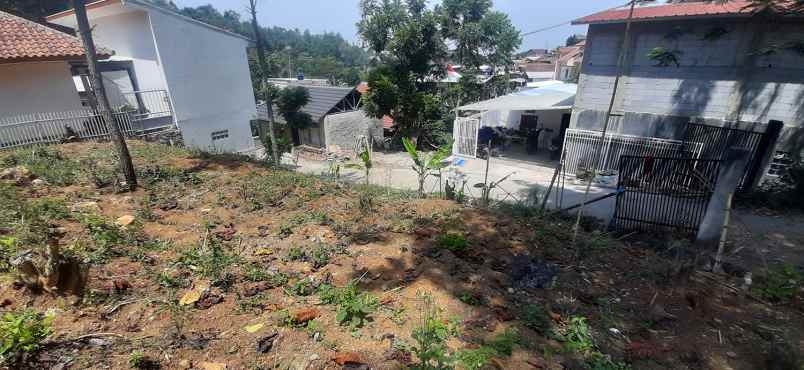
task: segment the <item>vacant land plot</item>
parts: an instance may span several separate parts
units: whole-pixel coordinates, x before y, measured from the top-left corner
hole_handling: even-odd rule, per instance
[[[0,359],[7,368],[322,369],[344,368],[499,369],[798,369],[803,321],[800,277],[795,269],[776,267],[747,274],[734,265],[726,276],[696,271],[692,250],[681,240],[656,240],[608,234],[589,223],[573,244],[572,222],[513,205],[483,210],[439,199],[413,199],[408,192],[327,181],[290,171],[270,169],[234,156],[212,156],[176,148],[131,142],[141,187],[130,193],[115,178],[113,149],[108,145],[80,143],[0,154],[0,255],[2,323]]]

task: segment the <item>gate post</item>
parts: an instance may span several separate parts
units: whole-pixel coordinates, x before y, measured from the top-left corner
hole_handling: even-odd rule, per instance
[[[764,176],[764,171],[772,160],[775,153],[775,147],[784,125],[782,121],[774,120],[770,120],[767,126],[766,130],[757,146],[756,152],[754,154],[755,158],[751,168],[748,169],[745,179],[742,190],[750,190],[757,186]]]
[[[729,194],[733,193],[738,186],[743,176],[749,157],[750,151],[743,149],[736,149],[732,148],[727,150],[721,163],[717,180],[711,196],[703,219],[699,227],[696,240],[696,244],[702,247],[711,247],[716,245],[719,239],[728,201]]]

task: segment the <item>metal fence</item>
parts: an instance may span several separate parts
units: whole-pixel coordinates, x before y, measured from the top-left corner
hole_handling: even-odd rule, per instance
[[[618,170],[619,159],[623,156],[679,157],[688,158],[699,158],[703,145],[699,142],[691,142],[611,133],[607,133],[604,141],[602,137],[602,132],[576,129],[567,129],[561,159],[566,173],[574,175],[580,175],[592,170],[595,159],[598,154],[597,150],[603,140],[601,152],[598,161],[597,169],[601,172],[614,172]]]
[[[478,135],[478,131],[480,127],[480,119],[468,117],[457,117],[454,124],[453,139],[454,139],[453,148],[453,153],[460,155],[471,157],[475,157],[477,154],[478,142],[477,144]]]
[[[750,153],[743,177],[738,186],[738,190],[747,190],[753,181],[752,175],[750,169],[757,165],[757,161],[762,161],[762,156],[761,143],[765,133],[739,129],[706,125],[693,123],[689,123],[685,132],[685,141],[690,142],[704,143],[701,152],[701,158],[720,160],[724,158],[730,148],[742,148],[748,150]]]
[[[618,194],[612,224],[617,228],[627,230],[677,230],[689,232],[696,232],[703,218],[718,176],[721,161],[708,159],[637,156],[621,156],[619,162],[619,177],[618,188],[624,190]]]
[[[82,110],[35,113],[4,117],[0,117],[0,149],[7,149],[25,146],[57,143],[69,138],[85,140],[109,137],[109,131],[101,112],[91,109]],[[172,119],[173,111],[164,89],[163,90],[139,91],[120,94],[110,98],[114,120],[124,135],[128,137],[136,136],[148,132],[154,132],[175,127]]]

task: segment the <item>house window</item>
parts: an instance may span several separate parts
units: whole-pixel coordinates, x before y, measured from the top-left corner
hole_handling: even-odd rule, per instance
[[[229,131],[227,130],[223,130],[219,131],[215,131],[211,133],[211,137],[212,141],[215,141],[224,139],[229,137]]]
[[[791,155],[787,152],[780,151],[776,151],[773,156],[769,165],[767,173],[768,176],[775,177],[783,176],[787,171],[788,168],[793,164],[793,160]]]

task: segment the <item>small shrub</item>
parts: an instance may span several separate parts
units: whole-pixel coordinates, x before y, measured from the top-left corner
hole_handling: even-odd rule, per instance
[[[19,242],[17,238],[10,236],[0,236],[0,272],[4,272],[10,270],[12,266],[9,262],[11,258],[16,255]]]
[[[299,247],[297,246],[291,246],[288,251],[285,259],[288,261],[299,261],[304,259],[305,258],[305,254],[303,250]]]
[[[141,368],[142,365],[143,367],[143,361],[145,357],[143,353],[139,351],[132,351],[129,356],[128,360],[128,364],[130,368],[137,369]]]
[[[201,246],[197,246],[184,251],[178,256],[178,263],[183,266],[199,274],[212,280],[214,284],[221,281],[227,280],[226,271],[228,267],[238,261],[237,256],[227,252],[221,244],[213,241],[205,249]]]
[[[25,215],[29,218],[36,218],[47,221],[68,219],[70,217],[70,213],[66,206],[64,201],[60,199],[48,198],[41,198],[29,202],[25,210]]]
[[[470,349],[465,349],[456,353],[456,360],[462,369],[475,370],[483,368],[496,354],[492,348],[485,346],[479,346],[481,347]]]
[[[524,306],[520,318],[525,326],[543,335],[549,333],[552,325],[551,321],[543,307],[535,305],[529,304]]]
[[[17,313],[11,312],[5,313],[0,321],[0,365],[5,365],[12,364],[17,361],[22,354],[36,352],[39,348],[41,343],[51,332],[50,326],[54,316],[47,314],[43,315],[28,310]]]
[[[308,296],[314,294],[316,291],[316,286],[314,282],[309,278],[304,278],[298,280],[292,284],[288,287],[287,292],[292,295],[301,296]]]
[[[448,348],[446,342],[449,337],[455,333],[454,328],[451,328],[448,323],[441,318],[438,309],[434,306],[431,295],[424,293],[419,295],[422,300],[421,316],[422,316],[420,325],[414,328],[411,335],[416,344],[412,348],[412,352],[419,358],[419,363],[415,364],[414,369],[449,369],[452,361],[448,353]],[[477,360],[477,354],[474,354],[474,360]]]
[[[366,321],[370,314],[374,312],[378,306],[378,302],[377,298],[370,294],[359,290],[356,281],[352,281],[343,288],[337,288],[327,284],[323,284],[319,289],[319,299],[324,303],[337,305],[336,320],[340,325],[348,325],[354,329],[361,327]]]
[[[310,251],[309,259],[315,269],[321,268],[327,265],[330,259],[331,253],[329,249],[326,245],[320,245]]]
[[[483,299],[482,295],[470,292],[463,292],[458,295],[458,299],[462,302],[469,305],[474,306],[478,306],[483,304]]]
[[[768,269],[764,275],[758,277],[759,282],[753,288],[754,293],[767,300],[774,303],[788,302],[793,299],[799,290],[802,282],[802,276],[792,265],[785,265],[775,269]]]
[[[586,361],[586,369],[591,370],[631,370],[630,366],[622,362],[618,362],[613,360],[611,356],[603,354],[599,352],[595,351],[590,355]]]
[[[517,330],[512,328],[507,328],[504,332],[497,335],[490,340],[487,344],[489,347],[493,348],[498,355],[511,356],[514,346],[519,342],[519,334]]]
[[[569,352],[588,353],[593,349],[594,344],[590,329],[586,321],[586,318],[579,316],[571,317],[565,328],[559,333],[558,338],[564,342],[565,349]]]
[[[453,252],[460,252],[464,251],[468,249],[468,244],[463,235],[455,233],[448,233],[440,235],[437,239],[436,242],[439,248],[445,249],[449,250]]]

